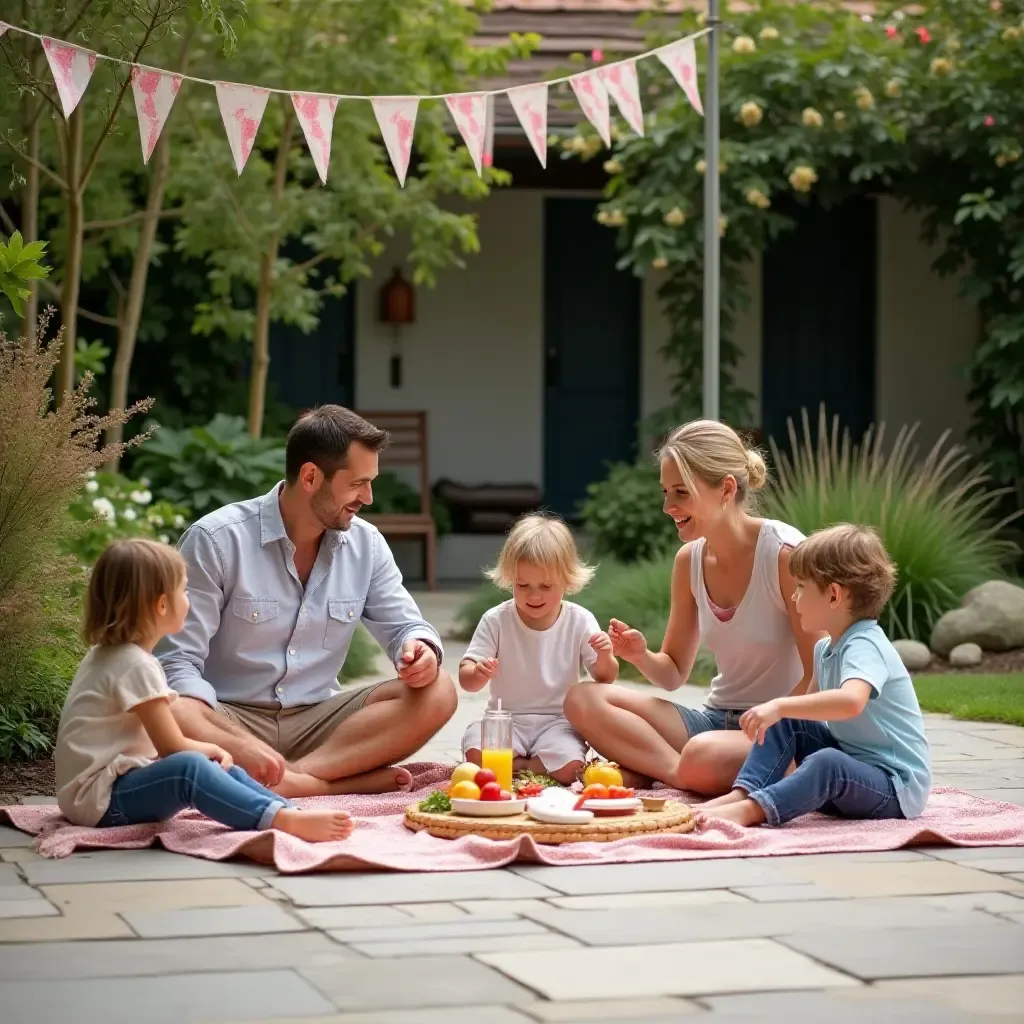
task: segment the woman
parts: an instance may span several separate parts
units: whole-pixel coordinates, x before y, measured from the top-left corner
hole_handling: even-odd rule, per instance
[[[813,649],[819,634],[804,634],[792,600],[795,584],[789,572],[790,551],[804,537],[794,527],[750,515],[751,496],[766,483],[766,464],[756,451],[748,450],[732,428],[716,421],[696,420],[675,429],[658,453],[665,512],[673,518],[684,545],[673,560],[670,615],[661,652],[650,652],[643,633],[614,618],[608,626],[615,654],[634,665],[652,684],[671,692],[688,681],[701,640],[715,656],[718,668],[704,708],[693,709],[621,686],[575,686],[567,695],[564,710],[571,723],[596,750],[627,768],[628,784],[643,786],[651,779],[711,797],[728,792],[751,746],[738,725],[744,710],[774,698],[805,691],[811,680]]]

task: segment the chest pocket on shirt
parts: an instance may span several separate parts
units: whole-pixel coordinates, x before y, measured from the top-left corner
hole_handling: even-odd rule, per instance
[[[341,648],[351,634],[358,622],[364,605],[363,599],[329,599],[328,604],[328,620],[323,645],[325,649],[333,650]]]
[[[257,625],[277,618],[279,613],[279,603],[277,599],[245,597],[238,596],[232,599],[232,611],[235,616],[252,624]]]

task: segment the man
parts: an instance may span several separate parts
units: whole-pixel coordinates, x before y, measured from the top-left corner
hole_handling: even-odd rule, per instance
[[[157,651],[169,682],[181,697],[172,706],[183,732],[191,738],[221,745],[257,780],[288,797],[389,791],[408,783],[409,772],[391,766],[420,748],[454,714],[458,698],[450,676],[439,668],[444,651],[438,633],[424,620],[404,585],[392,554],[378,529],[356,517],[362,506],[372,503],[372,483],[378,473],[378,457],[389,435],[345,408],[327,404],[301,416],[287,436],[286,479],[265,496],[229,505],[200,519],[184,535],[178,547],[187,562],[190,609],[183,631],[163,641]],[[358,622],[362,621],[396,666],[397,678],[359,689],[342,689],[336,681]]]

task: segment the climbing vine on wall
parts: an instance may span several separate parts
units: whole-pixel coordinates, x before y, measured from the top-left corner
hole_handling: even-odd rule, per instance
[[[938,245],[937,273],[960,275],[963,291],[979,307],[983,332],[970,366],[975,437],[1001,483],[1015,487],[1018,504],[1024,505],[1024,108],[1019,100],[1024,70],[1024,0],[933,0],[913,7],[879,4],[871,17],[854,14],[838,5],[761,1],[723,15],[721,77],[722,294],[723,298],[722,417],[739,424],[750,423],[750,396],[734,383],[738,351],[730,336],[736,316],[747,300],[743,269],[752,255],[794,223],[781,209],[792,201],[832,205],[855,193],[889,194],[921,216],[926,238]],[[672,327],[666,351],[674,366],[673,406],[665,412],[665,422],[699,414],[701,393],[703,234],[703,122],[658,68],[644,67],[647,137],[617,134],[613,153],[604,155],[611,180],[597,218],[620,234],[624,264],[639,273],[660,269],[666,276],[659,292]],[[582,135],[564,141],[567,154],[594,159],[601,150],[595,139]],[[699,15],[686,14],[683,28],[698,28]],[[665,40],[678,33],[679,25],[662,26]]]

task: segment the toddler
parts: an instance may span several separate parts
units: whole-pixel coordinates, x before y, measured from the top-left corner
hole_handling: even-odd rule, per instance
[[[748,710],[740,719],[741,728],[754,743],[730,794],[704,804],[701,809],[744,826],[782,824],[815,809],[847,818],[868,819],[914,818],[923,814],[931,783],[930,755],[923,720],[912,681],[899,656],[876,620],[892,593],[896,570],[876,533],[872,529],[844,524],[814,533],[792,551],[790,570],[797,583],[794,601],[805,631],[828,633],[814,648],[814,678],[806,695],[779,698]],[[797,766],[792,775],[784,775],[794,759]]]
[[[532,513],[517,521],[506,540],[495,568],[486,574],[502,589],[513,592],[514,597],[483,614],[459,668],[459,682],[466,691],[477,692],[490,681],[492,698],[501,698],[502,708],[513,713],[514,769],[546,774],[565,784],[573,782],[584,765],[587,744],[574,731],[561,711],[567,690],[580,681],[582,662],[596,682],[609,683],[617,678],[618,666],[608,634],[601,630],[592,612],[562,598],[579,591],[591,580],[594,570],[580,560],[572,534],[562,520]],[[463,739],[464,758],[479,765],[481,756],[481,722],[470,725]]]
[[[81,826],[105,827],[162,821],[189,806],[235,830],[277,829],[310,841],[344,840],[353,828],[347,812],[334,810],[301,810],[251,779],[220,746],[185,739],[169,707],[178,694],[169,688],[160,664],[151,652],[159,640],[182,629],[188,608],[185,564],[174,548],[145,539],[117,540],[104,551],[92,571],[86,600],[85,638],[92,645],[73,679],[61,716],[54,755],[59,807],[68,821]]]

